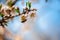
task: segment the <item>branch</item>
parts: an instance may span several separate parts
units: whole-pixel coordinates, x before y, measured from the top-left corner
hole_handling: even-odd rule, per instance
[[[13,3],[13,5],[11,4],[11,7],[6,10],[5,9],[0,9],[1,12],[0,12],[0,15],[1,15],[2,19],[0,20],[0,26],[3,26],[3,27],[8,24],[7,23],[10,20],[13,19],[15,17],[22,15],[24,14],[24,16],[21,17],[21,19],[22,21],[21,21],[22,23],[26,22],[28,20],[26,19],[25,14],[27,14],[28,16],[29,12],[33,11],[34,12],[34,11],[38,11],[36,9],[31,9],[31,3],[30,2],[28,2],[28,7],[25,8],[25,9],[24,8],[22,13],[20,13],[20,11],[18,7],[13,7],[13,5],[16,3],[17,0]],[[13,12],[14,13],[14,15],[10,13]],[[31,14],[31,16],[34,16],[34,14]],[[18,13],[17,15],[15,13]],[[30,7],[28,8],[28,7]],[[5,14],[5,13],[7,13]],[[11,2],[11,1],[10,1]],[[1,7],[2,8],[2,7]],[[4,14],[3,13],[4,13]],[[9,16],[8,16],[9,15]]]

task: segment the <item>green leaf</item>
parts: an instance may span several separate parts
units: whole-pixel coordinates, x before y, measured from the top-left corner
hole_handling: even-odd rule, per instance
[[[26,8],[27,6],[30,10],[31,6],[31,2],[27,1],[29,2],[26,2]]]
[[[21,12],[17,9],[14,10],[18,13]]]
[[[11,4],[13,4],[12,0],[7,3],[7,5],[11,7],[14,5]]]
[[[1,12],[0,15],[2,18],[4,16]]]
[[[30,6],[29,5],[29,2],[26,2],[26,7]]]
[[[28,6],[28,2],[26,2],[26,8]]]
[[[31,7],[31,3],[29,3],[29,10]]]
[[[0,10],[2,8],[2,4],[0,4]]]

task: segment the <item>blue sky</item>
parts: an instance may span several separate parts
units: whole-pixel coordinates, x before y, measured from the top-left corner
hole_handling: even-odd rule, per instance
[[[53,27],[53,29],[57,28],[58,26],[60,26],[60,13],[59,10],[60,10],[60,5],[59,5],[60,4],[58,0],[50,0],[46,3],[45,0],[39,0],[39,2],[34,4],[33,2],[32,6],[33,8],[39,9],[37,10],[37,14],[39,16],[38,19],[37,19],[38,21],[36,21],[37,24],[39,23],[39,28],[42,25],[43,26],[44,25],[44,21],[47,26],[45,26],[49,28],[49,27]],[[20,7],[21,10],[23,8],[23,5],[21,5],[21,1],[19,1],[16,3],[16,6]],[[17,18],[14,23],[16,22]],[[41,22],[43,23],[41,24]],[[44,30],[45,27],[43,29]],[[26,2],[26,0],[25,1]],[[25,6],[25,5],[24,6]],[[41,24],[41,25],[40,24]],[[56,26],[56,27],[55,27]],[[59,28],[60,28],[60,27]]]
[[[42,32],[50,35],[50,34],[53,34],[57,32],[57,33],[60,32],[60,1],[57,0],[49,0],[46,4],[45,0],[39,0],[39,2],[36,3],[32,3],[32,7],[37,9],[37,15],[38,15],[38,17],[37,20],[36,20],[35,25],[36,25],[36,29],[35,30],[37,30],[38,32],[41,32],[42,31]],[[17,32],[18,28],[22,26],[20,25],[22,23],[18,22],[17,20],[18,20],[18,18],[16,18],[16,20],[15,19],[13,23],[10,23],[9,29],[11,29],[11,31],[14,31]],[[23,8],[23,5],[21,5],[21,1],[19,1],[16,3],[16,6],[20,7],[21,10]],[[26,3],[26,0],[25,0]],[[25,5],[24,5],[25,6]],[[16,24],[16,25],[15,25]],[[20,26],[19,25],[20,25]],[[19,27],[18,27],[19,26]],[[15,28],[16,27],[16,28]]]
[[[39,0],[39,2],[36,3],[32,3],[32,7],[37,9],[37,18],[34,24],[34,29],[39,34],[42,32],[42,33],[45,33],[46,35],[48,35],[52,37],[54,33],[54,35],[58,35],[58,33],[60,33],[60,0],[50,0],[46,3],[45,0]],[[15,20],[12,21],[11,22],[9,22],[9,24],[8,24],[8,29],[11,31],[15,34],[16,32],[18,35],[21,30],[19,30],[22,27],[23,24],[20,22],[19,17],[14,18]],[[22,11],[23,8],[25,6],[25,4],[24,5],[21,4],[21,1],[18,1],[15,6],[18,6],[20,9]],[[24,4],[27,0],[24,1]],[[30,25],[31,25],[31,24]],[[57,33],[57,34],[56,33]],[[59,35],[60,35],[60,34]]]

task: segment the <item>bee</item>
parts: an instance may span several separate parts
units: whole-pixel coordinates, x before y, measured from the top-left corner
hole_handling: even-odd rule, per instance
[[[35,17],[35,13],[32,12],[30,15],[31,18]]]
[[[21,22],[23,23],[27,21],[26,16],[22,15],[24,16],[21,16]]]

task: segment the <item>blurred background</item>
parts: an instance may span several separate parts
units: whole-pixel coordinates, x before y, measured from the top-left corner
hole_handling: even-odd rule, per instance
[[[37,10],[36,17],[31,20],[32,19],[28,19],[28,21],[24,23],[21,23],[20,21],[20,17],[15,17],[12,21],[8,22],[8,27],[6,28],[10,33],[11,31],[12,36],[10,35],[9,37],[5,32],[6,40],[60,40],[60,0],[18,0],[15,5],[16,6],[18,6],[19,7],[21,12],[22,12],[22,10],[25,6],[26,2],[28,1],[32,2],[32,8],[36,8]],[[7,0],[0,0],[0,3],[2,3],[6,5],[7,4],[5,4]],[[26,28],[27,26],[28,30],[24,29],[25,28]],[[14,38],[14,36],[15,36],[15,37]]]

